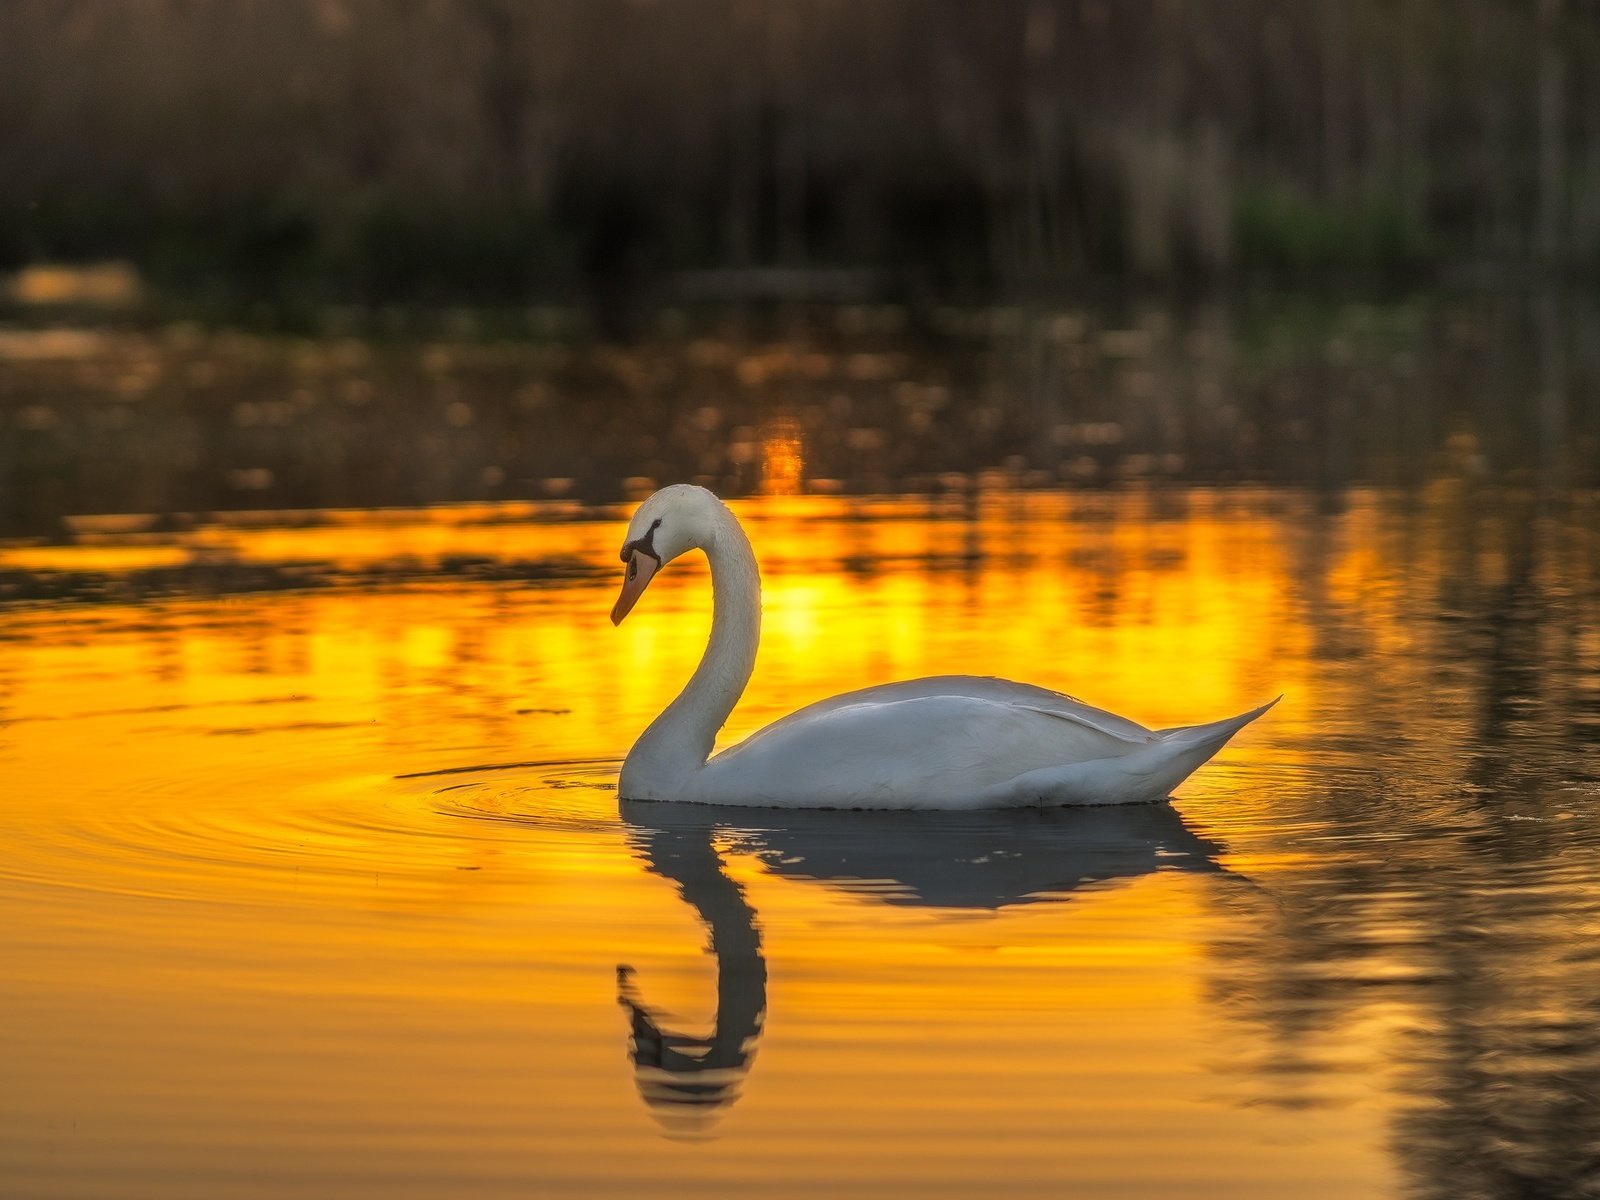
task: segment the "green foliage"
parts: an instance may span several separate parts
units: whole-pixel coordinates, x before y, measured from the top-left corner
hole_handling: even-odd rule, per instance
[[[1277,273],[1378,273],[1410,270],[1433,263],[1436,255],[1425,230],[1408,220],[1398,205],[1381,199],[1343,207],[1304,198],[1284,188],[1244,191],[1235,199],[1234,232],[1239,265],[1244,269]]]

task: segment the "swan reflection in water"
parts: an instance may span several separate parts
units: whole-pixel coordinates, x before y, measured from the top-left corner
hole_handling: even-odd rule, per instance
[[[766,999],[766,967],[756,915],[740,886],[726,875],[711,836],[717,824],[707,813],[697,825],[678,821],[655,823],[656,810],[675,806],[623,801],[630,842],[650,871],[673,881],[710,933],[710,951],[717,963],[717,1009],[712,1034],[703,1037],[667,1031],[639,997],[630,966],[618,965],[618,1002],[630,1014],[630,1051],[641,1096],[669,1134],[690,1137],[706,1132],[714,1114],[733,1102],[747,1071],[763,1021]]]
[[[631,846],[651,872],[671,880],[708,930],[717,969],[717,1010],[711,1033],[704,1036],[672,1032],[643,999],[631,967],[618,966],[619,1003],[631,1019],[630,1054],[641,1096],[670,1137],[707,1137],[717,1116],[733,1103],[749,1070],[765,1015],[767,971],[757,915],[739,884],[726,875],[714,838],[759,860],[770,873],[833,887],[889,904],[972,911],[1067,900],[1078,889],[1130,880],[1164,869],[1228,875],[1216,858],[1226,848],[1194,833],[1169,804],[975,812],[907,812],[772,810],[622,801],[619,808]]]

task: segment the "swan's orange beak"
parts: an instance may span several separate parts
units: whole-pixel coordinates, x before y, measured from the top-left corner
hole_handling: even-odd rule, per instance
[[[621,591],[611,611],[612,624],[618,625],[631,610],[648,585],[660,563],[654,556],[635,550],[628,555],[625,577]]]

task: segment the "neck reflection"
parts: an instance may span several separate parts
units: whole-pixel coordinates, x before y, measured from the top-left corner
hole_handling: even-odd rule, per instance
[[[767,969],[756,912],[737,883],[727,876],[714,838],[760,861],[769,873],[834,888],[877,902],[950,910],[997,910],[1026,904],[1068,901],[1078,893],[1120,884],[1163,869],[1230,875],[1216,860],[1226,847],[1195,834],[1169,804],[1076,809],[1033,809],[967,813],[761,810],[623,800],[619,809],[632,847],[650,872],[672,881],[706,927],[717,968],[717,1012],[709,1036],[672,1032],[642,997],[630,966],[618,966],[618,1001],[630,1018],[630,1055],[641,1096],[670,1137],[708,1137],[718,1116],[737,1099],[762,1031],[767,999]]]
[[[749,1069],[766,1006],[766,968],[756,916],[739,885],[727,876],[712,841],[713,824],[655,825],[628,818],[630,843],[650,871],[672,881],[710,933],[710,951],[717,963],[717,1007],[713,1030],[705,1037],[665,1030],[661,1017],[640,998],[631,967],[618,966],[618,1001],[630,1017],[630,1054],[641,1096],[669,1135],[685,1137],[705,1136],[719,1112],[732,1104]],[[628,808],[657,806],[625,803]]]

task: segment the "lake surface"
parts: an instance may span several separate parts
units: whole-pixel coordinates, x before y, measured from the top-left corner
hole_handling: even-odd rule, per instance
[[[626,507],[565,502],[77,523],[74,535],[0,546],[0,909],[0,1194],[22,1197],[884,1196],[1572,1197],[1600,1195],[1600,500],[1584,490],[1484,480],[1467,466],[1414,487],[951,487],[940,496],[770,496],[737,503],[763,562],[767,611],[758,670],[725,743],[812,698],[875,681],[947,671],[1003,674],[1063,689],[1157,727],[1211,719],[1285,696],[1163,807],[971,815],[732,812],[617,803],[612,784],[621,755],[694,667],[708,626],[709,588],[700,560],[674,563],[620,630],[608,623]]]
[[[696,481],[726,496],[801,490],[829,494],[961,493],[975,486],[1100,488],[1153,483],[1415,488],[1452,476],[1576,488],[1600,488],[1600,305],[1594,292],[1497,290],[1380,298],[1261,294],[1160,301],[1130,299],[967,308],[893,305],[702,312],[666,308],[633,343],[607,343],[580,336],[573,312],[325,314],[320,329],[298,337],[136,317],[73,323],[54,313],[0,310],[0,538],[73,539],[85,514],[155,514],[160,528],[185,529],[215,511],[349,508],[555,499],[593,504],[635,498],[662,483]]]

